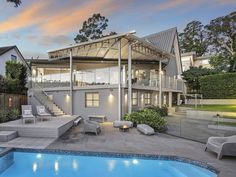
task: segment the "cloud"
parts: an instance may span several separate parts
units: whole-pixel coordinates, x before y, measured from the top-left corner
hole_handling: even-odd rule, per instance
[[[35,2],[27,6],[22,10],[16,14],[2,22],[0,22],[0,33],[7,32],[33,26],[33,25],[42,32],[42,35],[56,35],[65,34],[69,32],[76,31],[80,26],[84,20],[91,16],[95,13],[100,13],[107,16],[110,15],[120,9],[124,6],[128,4],[131,0],[126,0],[128,1],[123,0],[119,1],[111,0],[93,0],[81,2],[76,1],[72,0],[67,3],[59,3],[55,0],[49,0],[47,1],[41,1]]]
[[[89,0],[85,1],[71,0],[66,1],[50,0],[42,0],[40,1],[36,1],[28,5],[24,4],[21,6],[22,10],[18,12],[11,17],[0,23],[0,33],[16,30],[23,28],[28,27],[35,25],[36,29],[41,30],[42,35],[60,35],[68,33],[77,31],[81,24],[85,20],[89,17],[94,13],[101,13],[102,15],[109,16],[122,9],[123,13],[125,9],[131,11],[135,9],[138,12],[142,11],[144,14],[144,11],[147,17],[149,13],[154,13],[164,11],[172,10],[179,7],[181,11],[185,11],[194,7],[201,5],[210,5],[210,2],[206,2],[205,0],[168,0],[160,2],[154,1],[154,3],[145,3],[142,2],[138,8],[134,5],[138,5],[137,1],[131,0]],[[212,0],[214,5],[219,6],[225,5],[236,4],[236,0]]]
[[[62,45],[67,45],[71,43],[73,43],[73,38],[71,36],[67,35],[58,35],[54,36],[44,35],[27,35],[25,38],[29,41],[34,41],[39,44],[43,46],[48,46],[57,45],[61,46]]]
[[[157,11],[172,10],[175,8],[181,7],[181,9],[186,8],[192,9],[190,8],[196,7],[200,5],[211,5],[213,4],[218,6],[225,5],[236,4],[236,1],[234,0],[212,0],[215,2],[211,2],[203,0],[167,0],[169,1],[165,1],[162,3],[157,3],[156,7],[155,5],[150,6],[151,8],[152,9]],[[186,10],[188,9],[184,9]]]
[[[40,27],[44,33],[49,35],[52,34],[64,34],[68,32],[75,31],[77,30],[84,20],[85,20],[89,17],[94,13],[102,12],[102,15],[109,15],[111,14],[122,7],[122,2],[118,3],[113,0],[114,1],[108,0],[97,0],[95,1],[89,1],[89,2],[78,7],[74,7],[63,9],[59,14],[54,16],[47,21],[47,22],[42,24]]]
[[[54,45],[56,44],[61,46],[64,45],[68,45],[69,43],[73,43],[73,39],[69,36],[65,35],[49,36],[45,35],[47,36],[43,36],[39,38],[39,42],[41,45],[48,46]]]
[[[157,11],[162,11],[178,7],[187,3],[188,3],[189,0],[168,0],[170,1],[166,1],[162,3],[161,3],[154,7]]]
[[[216,0],[216,3],[220,5],[227,5],[236,4],[236,1],[234,0]]]
[[[7,32],[12,30],[16,30],[22,28],[30,26],[35,25],[41,22],[45,19],[45,15],[42,13],[41,13],[46,6],[47,6],[49,1],[43,1],[36,3],[29,7],[27,7],[20,12],[14,16],[10,17],[10,18],[5,20],[4,22],[0,23],[0,32]]]

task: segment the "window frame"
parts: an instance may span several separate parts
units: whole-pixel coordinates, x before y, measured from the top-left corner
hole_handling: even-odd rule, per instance
[[[16,56],[12,54],[11,55],[11,61],[17,61],[17,56]]]
[[[144,104],[147,105],[151,105],[151,93],[147,92],[145,93],[144,94]]]
[[[100,99],[99,92],[86,92],[85,95],[85,107],[88,108],[96,108],[100,106]],[[91,94],[92,95],[92,99],[88,99],[87,96],[87,95]],[[98,99],[95,99],[94,96],[96,93],[98,95]],[[92,105],[90,105],[92,106],[88,105],[88,103],[86,102],[91,101]],[[95,105],[95,102],[99,103],[97,104],[99,105]]]
[[[138,106],[138,91],[133,91],[132,94],[132,106]],[[136,100],[136,104],[134,104],[134,100]],[[133,96],[133,94],[136,94],[136,97]]]

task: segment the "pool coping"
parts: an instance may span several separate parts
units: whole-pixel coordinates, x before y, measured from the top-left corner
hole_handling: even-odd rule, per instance
[[[19,152],[38,153],[55,154],[72,155],[89,156],[102,157],[106,157],[125,158],[133,158],[146,159],[159,160],[174,161],[188,163],[192,165],[195,165],[199,167],[204,168],[214,173],[218,176],[220,172],[220,170],[208,164],[208,163],[195,160],[189,158],[171,155],[167,155],[149,154],[127,153],[107,152],[103,152],[85,151],[76,151],[70,150],[50,149],[37,149],[19,148],[7,148],[0,152],[0,157],[4,156],[10,152],[15,152],[13,151]]]

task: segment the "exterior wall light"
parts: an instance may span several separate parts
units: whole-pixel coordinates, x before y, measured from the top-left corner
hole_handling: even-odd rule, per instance
[[[36,69],[33,69],[32,71],[32,75],[35,76],[36,76]]]
[[[127,104],[127,93],[125,93],[125,104]]]
[[[113,92],[113,89],[110,89],[110,92],[108,98],[109,103],[113,103],[114,99],[114,96],[112,92]]]
[[[67,94],[65,98],[66,102],[69,102],[70,98],[69,94]]]
[[[12,106],[12,99],[13,98],[9,97],[8,102],[8,107],[11,108]]]

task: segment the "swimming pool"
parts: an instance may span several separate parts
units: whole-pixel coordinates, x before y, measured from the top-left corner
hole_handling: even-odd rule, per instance
[[[171,160],[171,158],[164,158],[160,156],[152,156],[122,155],[118,154],[114,155],[92,154],[88,155],[89,154],[57,153],[53,153],[41,151],[39,152],[11,151],[0,159],[0,161],[5,158],[9,166],[0,172],[0,177],[33,177],[31,176],[40,177],[52,177],[56,176],[61,177],[132,177],[216,177],[217,175],[212,170],[188,163],[186,163],[176,158],[176,160]],[[7,163],[0,163],[0,166]]]

